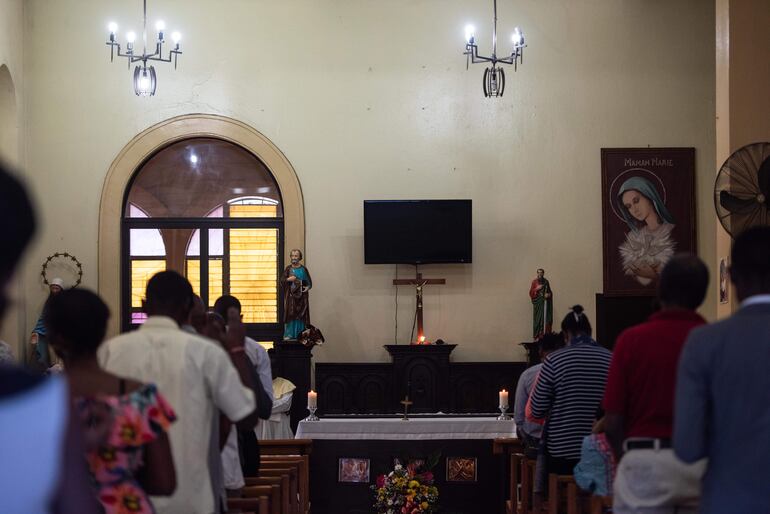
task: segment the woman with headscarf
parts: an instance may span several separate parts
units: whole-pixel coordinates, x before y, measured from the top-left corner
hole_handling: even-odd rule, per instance
[[[657,279],[663,266],[674,254],[676,244],[671,235],[674,225],[674,219],[666,207],[660,195],[651,182],[639,176],[627,179],[620,187],[617,196],[619,210],[630,229],[619,249],[625,274],[630,276],[646,287]]]

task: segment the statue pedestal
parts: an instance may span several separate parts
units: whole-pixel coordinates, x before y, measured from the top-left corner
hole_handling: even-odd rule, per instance
[[[311,388],[311,370],[312,348],[295,341],[282,341],[275,344],[274,349],[277,359],[277,374],[295,384],[296,388],[294,391],[290,413],[290,420],[292,431],[296,431],[298,423],[307,416],[307,394]]]
[[[413,403],[410,408],[410,412],[417,413],[449,412],[450,372],[450,354],[457,345],[451,344],[442,345],[384,345],[393,359],[392,382],[393,405],[396,405],[408,394]]]

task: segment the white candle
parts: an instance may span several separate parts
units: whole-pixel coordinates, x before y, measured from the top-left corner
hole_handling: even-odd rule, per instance
[[[500,408],[506,408],[510,405],[508,399],[509,393],[504,389],[499,392],[499,404]]]
[[[308,408],[317,408],[317,393],[312,390],[308,392],[307,398],[307,402]]]

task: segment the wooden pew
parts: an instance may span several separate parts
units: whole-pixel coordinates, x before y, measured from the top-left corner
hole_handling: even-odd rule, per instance
[[[283,509],[286,501],[282,501],[286,495],[279,484],[271,484],[267,485],[261,485],[247,486],[242,489],[242,498],[257,498],[268,495],[270,504],[270,510],[271,514],[283,514],[287,511]]]
[[[506,514],[521,514],[519,496],[519,491],[522,486],[520,480],[519,465],[520,459],[523,455],[521,454],[522,448],[521,442],[516,438],[498,438],[493,440],[493,454],[500,455],[507,455],[509,462],[509,485],[510,491],[509,498],[506,502]]]
[[[312,452],[313,441],[309,439],[286,439],[284,440],[259,440],[261,456],[262,469],[289,468],[296,468],[296,490],[298,495],[295,510],[290,511],[297,514],[310,514],[310,502],[309,457]]]
[[[309,455],[294,456],[286,455],[262,455],[262,462],[266,465],[281,465],[285,467],[296,467],[298,471],[298,486],[299,502],[297,514],[307,514],[309,511]]]
[[[547,504],[548,514],[560,514],[566,512],[566,514],[580,514],[582,509],[578,499],[578,488],[572,475],[558,475],[551,473],[549,477],[548,500]]]
[[[273,476],[266,476],[262,475],[258,477],[248,477],[244,478],[246,487],[263,486],[267,485],[279,488],[280,494],[277,501],[279,505],[279,511],[283,514],[289,514],[291,511],[290,500],[290,479],[289,475]]]
[[[589,506],[589,510],[590,514],[603,514],[608,511],[612,508],[612,496],[594,496],[596,495],[590,497]]]
[[[288,486],[283,485],[288,492],[287,497],[287,501],[284,501],[285,509],[284,514],[295,514],[299,511],[298,480],[298,471],[297,467],[287,467],[283,464],[264,462],[260,464],[260,469],[259,473],[260,477],[280,477],[288,479]]]
[[[270,505],[269,496],[261,496],[257,498],[229,498],[227,503],[228,505],[228,511],[253,512],[259,514],[272,514]]]
[[[523,454],[519,454],[519,461],[520,469],[519,473],[521,477],[520,500],[518,514],[529,514],[536,513],[534,497],[535,492],[536,478],[535,474],[536,468],[536,460],[528,458]]]
[[[262,455],[310,455],[312,451],[312,439],[285,439],[283,440],[260,440],[259,444]]]

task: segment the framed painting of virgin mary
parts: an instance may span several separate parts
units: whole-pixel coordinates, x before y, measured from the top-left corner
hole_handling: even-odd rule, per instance
[[[694,148],[630,148],[608,149],[601,149],[602,175],[603,261],[604,295],[654,295],[662,268],[675,253],[684,252],[697,253],[694,187]]]

